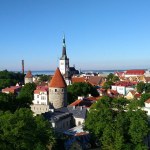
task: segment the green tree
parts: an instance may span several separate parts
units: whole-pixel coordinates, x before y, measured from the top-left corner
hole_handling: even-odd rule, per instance
[[[116,82],[120,80],[119,77],[114,75],[112,79],[112,82]]]
[[[24,86],[21,90],[17,98],[21,100],[24,100],[30,104],[31,104],[34,97],[34,91],[36,88],[36,84],[34,83],[28,83],[24,85]]]
[[[73,101],[77,99],[78,96],[88,96],[86,95],[91,94],[93,96],[99,96],[98,92],[97,91],[96,87],[94,87],[90,84],[88,83],[84,83],[80,82],[82,83],[75,83],[71,85],[70,84],[67,88],[68,96],[68,102],[69,104],[73,102]]]
[[[150,83],[146,83],[145,86],[145,93],[150,93]]]
[[[143,82],[139,82],[137,85],[137,92],[142,93],[143,93],[143,92],[145,89],[145,83]]]
[[[150,98],[150,94],[148,93],[144,93],[143,95],[142,93],[140,100],[139,99],[139,104],[142,108],[144,106],[144,102]]]
[[[55,143],[55,137],[52,129],[50,123],[44,120],[45,119],[40,116],[34,117],[33,116],[32,112],[28,109],[19,109],[13,114],[9,112],[1,112],[0,115],[0,149],[3,150],[47,150],[47,146],[50,145],[54,145]]]
[[[46,82],[51,80],[51,76],[49,75],[40,75],[39,78],[39,82]]]
[[[112,80],[114,76],[114,75],[115,74],[111,73],[107,76],[106,80],[108,81],[112,81]]]
[[[134,107],[130,107],[130,101],[128,101],[124,98],[119,98],[111,99],[107,97],[102,97],[97,103],[93,104],[87,116],[87,118],[85,122],[85,129],[89,131],[96,138],[94,139],[99,139],[99,140],[101,144],[101,148],[104,150],[125,150],[138,149],[143,148],[143,150],[147,148],[143,141],[144,141],[144,138],[148,135],[149,131],[148,117],[144,111],[140,110],[138,105],[134,105]]]
[[[23,83],[24,79],[24,75],[18,72],[19,73],[11,72],[10,72],[6,70],[2,71],[0,71],[0,90],[3,88],[15,85],[15,84],[20,82]]]
[[[102,88],[107,90],[108,89],[112,88],[111,87],[111,85],[115,84],[111,81],[106,81],[103,86]]]

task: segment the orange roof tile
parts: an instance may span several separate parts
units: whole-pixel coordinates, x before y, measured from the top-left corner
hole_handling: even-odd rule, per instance
[[[51,80],[49,86],[50,87],[63,88],[65,88],[67,86],[65,81],[59,69],[60,68],[57,68],[54,75]]]
[[[72,83],[82,82],[86,82],[86,78],[84,77],[72,77],[71,81],[72,79]]]
[[[80,100],[77,100],[70,104],[69,106],[76,106],[83,100],[78,99]]]
[[[150,97],[149,99],[144,102],[146,103],[150,103]]]
[[[31,71],[28,71],[25,77],[28,78],[32,78],[32,74]]]

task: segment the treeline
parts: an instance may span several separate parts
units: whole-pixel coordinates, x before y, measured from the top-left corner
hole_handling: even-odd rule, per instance
[[[16,84],[17,83],[23,83],[24,81],[24,75],[23,74],[18,72],[19,73],[12,72],[5,70],[4,71],[0,71],[0,90],[6,87],[12,86]]]

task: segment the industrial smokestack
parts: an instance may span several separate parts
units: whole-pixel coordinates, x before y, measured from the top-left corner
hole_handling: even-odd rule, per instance
[[[24,74],[24,60],[22,60],[22,74]]]

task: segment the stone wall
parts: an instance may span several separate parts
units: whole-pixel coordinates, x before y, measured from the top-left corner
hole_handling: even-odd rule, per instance
[[[55,109],[60,108],[66,106],[67,98],[67,89],[65,88],[49,88],[49,101],[50,103]]]
[[[25,84],[29,83],[33,83],[33,78],[25,78]]]

